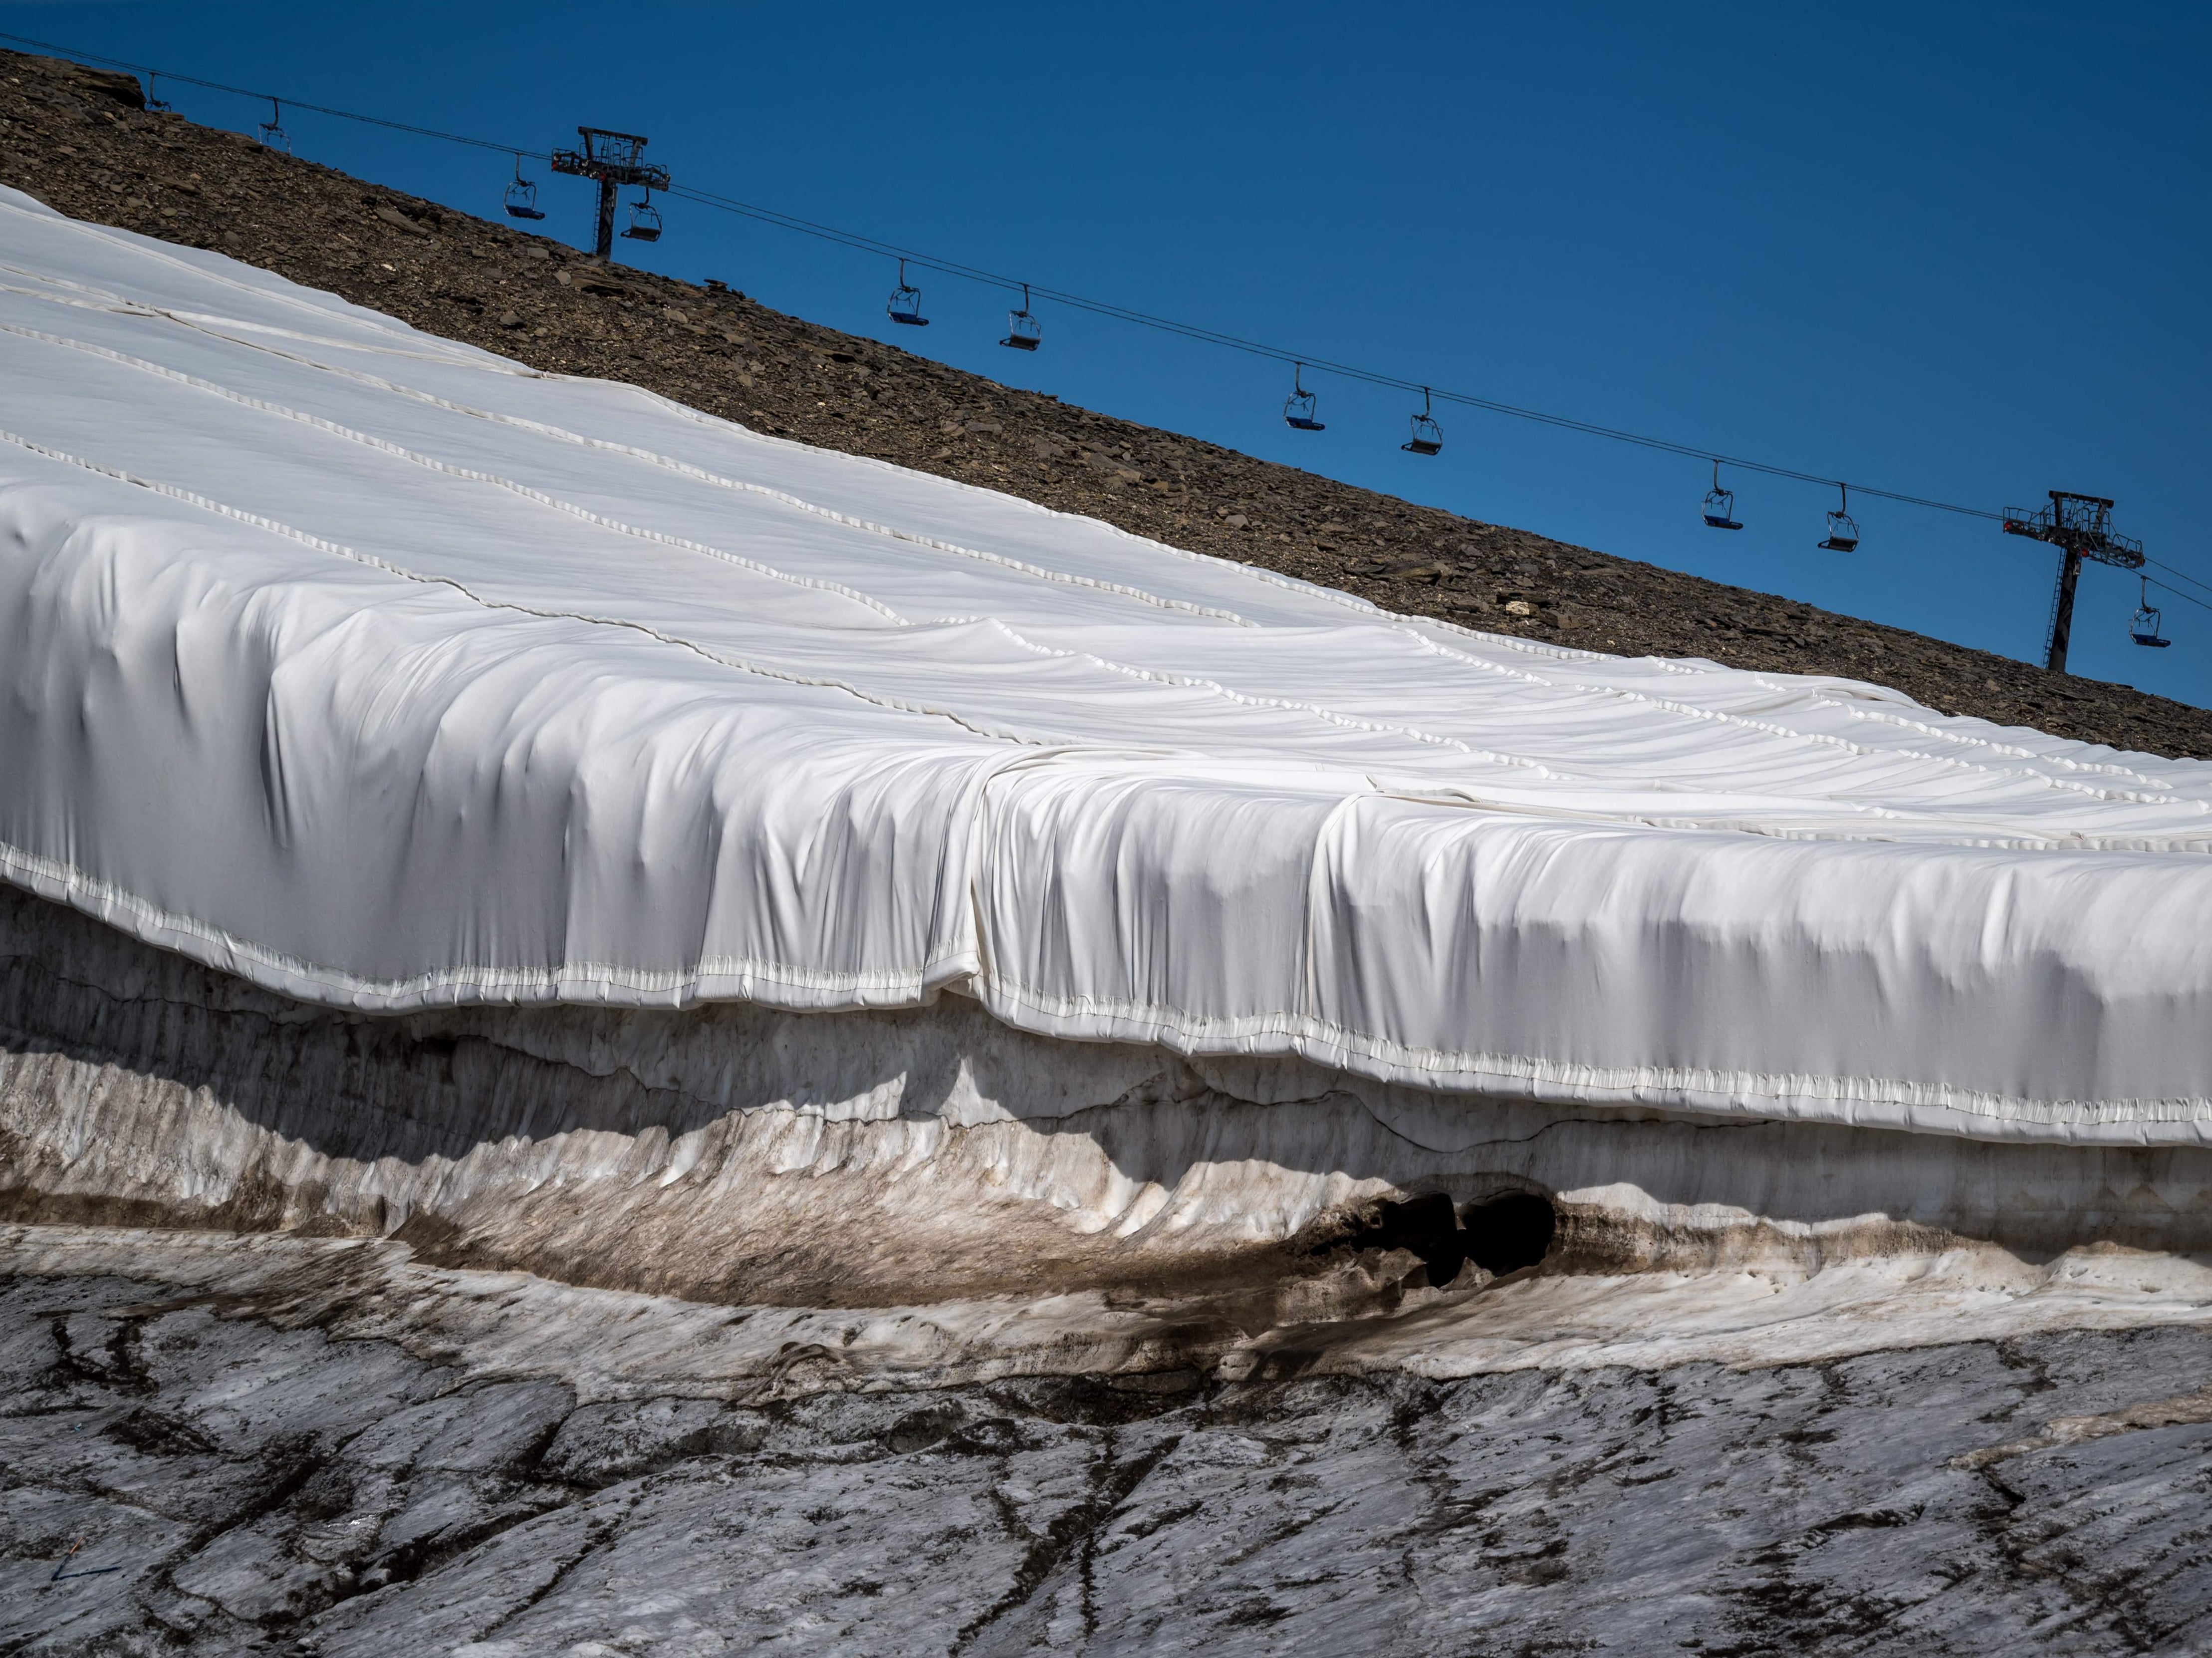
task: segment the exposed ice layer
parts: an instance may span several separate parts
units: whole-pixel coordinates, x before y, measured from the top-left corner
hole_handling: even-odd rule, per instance
[[[564,1001],[651,1008],[732,1000],[798,1011],[911,1007],[957,986],[1004,1023],[1048,1036],[1157,1045],[1196,1057],[1285,1055],[1410,1088],[2068,1142],[2202,1144],[2212,1130],[2212,778],[2202,767],[1942,716],[1875,686],[1575,652],[1387,615],[1360,601],[954,483],[758,436],[626,387],[538,375],[222,259],[71,221],[0,192],[0,871],[15,882],[290,997],[360,1011]]]
[[[441,1261],[526,1270],[563,1281],[740,1303],[902,1308],[1000,1296],[1020,1307],[1134,1289],[1176,1302],[1182,1327],[1226,1296],[1243,1332],[1406,1308],[1401,1281],[1434,1290],[1461,1268],[1419,1250],[1345,1260],[1344,1216],[1378,1200],[1447,1197],[1463,1209],[1519,1192],[1551,1196],[1559,1216],[1555,1269],[1803,1273],[1984,1243],[2046,1258],[2087,1244],[2212,1252],[2212,1149],[2014,1144],[1826,1125],[1676,1117],[1433,1094],[1285,1061],[1184,1061],[1152,1047],[1060,1042],[1009,1029],[957,997],[928,1009],[805,1015],[735,1003],[684,1010],[469,1008],[370,1017],[291,1002],[144,945],[64,908],[0,888],[0,1217],[398,1235]],[[1093,1308],[1047,1316],[1050,1345],[1127,1340]],[[1460,1336],[1428,1327],[1413,1346],[1440,1350]]]
[[[2212,1328],[2039,1332],[2027,1308],[1952,1319],[1903,1289],[1875,1350],[1750,1369],[1711,1362],[1469,1375],[1213,1382],[1192,1371],[1060,1381],[1008,1366],[983,1386],[933,1387],[879,1368],[885,1321],[820,1314],[811,1332],[756,1315],[420,1268],[377,1244],[0,1227],[0,1434],[9,1482],[0,1518],[0,1646],[18,1653],[607,1658],[760,1652],[1122,1658],[1540,1653],[1849,1653],[1858,1658],[2201,1654],[2212,1641],[2212,1562],[2203,1545],[2203,1489],[2212,1468]],[[1749,1323],[1789,1296],[1746,1286],[1736,1298]]]

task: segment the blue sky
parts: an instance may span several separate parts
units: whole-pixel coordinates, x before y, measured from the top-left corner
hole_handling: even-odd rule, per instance
[[[544,149],[586,122],[644,132],[680,181],[1054,286],[1480,395],[1990,509],[2065,488],[2116,497],[2119,527],[2209,582],[2212,212],[2212,9],[2174,6],[1553,7],[635,5],[0,3],[0,28],[324,103]],[[1849,558],[1816,551],[1827,497],[1812,485],[1739,475],[1740,535],[1701,526],[1701,464],[1480,412],[1442,411],[1449,444],[1434,461],[1402,454],[1407,397],[1316,375],[1327,433],[1292,433],[1279,419],[1288,374],[1276,363],[1042,306],[1047,343],[1034,359],[1002,350],[1004,296],[951,277],[922,276],[933,326],[896,341],[1007,381],[1421,501],[2026,658],[2039,658],[2054,560],[1986,522],[1855,498],[1863,545]],[[888,339],[889,261],[677,201],[660,244],[618,243],[624,259],[690,278],[710,275],[806,318]],[[2136,579],[2093,567],[2076,614],[2075,671],[2212,704],[2212,612],[2170,600],[2166,652],[2127,643]],[[298,153],[471,211],[496,213],[503,158],[300,113],[286,117]],[[538,170],[550,235],[588,236],[589,187]],[[167,88],[193,119],[248,129],[263,115],[238,98]]]

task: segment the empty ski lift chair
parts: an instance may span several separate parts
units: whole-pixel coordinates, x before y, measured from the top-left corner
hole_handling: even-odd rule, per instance
[[[1316,401],[1316,395],[1302,387],[1302,363],[1294,367],[1294,392],[1285,402],[1283,417],[1286,424],[1297,430],[1316,432],[1325,430],[1325,425],[1314,418]]]
[[[157,87],[158,71],[148,70],[143,107],[149,113],[168,113],[173,107],[158,95]]]
[[[1408,441],[1401,446],[1404,451],[1424,456],[1433,456],[1440,453],[1443,440],[1440,426],[1432,418],[1430,390],[1424,387],[1424,411],[1411,418],[1411,434]]]
[[[281,107],[277,100],[271,99],[271,119],[259,125],[257,130],[259,140],[264,146],[291,154],[291,139],[281,123]]]
[[[1823,550],[1847,553],[1855,551],[1860,538],[1858,527],[1848,513],[1847,486],[1839,484],[1839,509],[1826,515],[1826,537],[1817,545]]]
[[[2143,578],[2139,592],[2139,605],[2131,620],[2130,635],[2136,645],[2149,648],[2166,648],[2172,642],[2162,635],[2160,609],[2148,604],[2147,578]]]
[[[1000,343],[1006,347],[1034,352],[1040,347],[1042,336],[1041,325],[1030,312],[1029,286],[1025,283],[1023,286],[1024,297],[1021,308],[1008,314],[1008,333]]]
[[[507,186],[503,195],[504,210],[509,216],[520,219],[532,221],[542,221],[546,215],[536,205],[536,184],[523,178],[520,170],[520,154],[515,156],[514,181]]]
[[[624,238],[654,243],[660,238],[663,228],[659,213],[650,204],[649,192],[631,205],[629,222],[622,233]]]
[[[886,312],[892,322],[907,326],[928,326],[928,320],[921,314],[921,290],[906,282],[905,259],[899,260],[898,284],[887,301]]]
[[[1703,499],[1702,510],[1704,522],[1709,527],[1726,530],[1741,530],[1742,525],[1735,516],[1733,491],[1723,489],[1719,484],[1717,459],[1713,464],[1713,484]]]

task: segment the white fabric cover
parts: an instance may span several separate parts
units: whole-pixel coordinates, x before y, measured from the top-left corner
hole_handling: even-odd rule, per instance
[[[2205,768],[1938,715],[1873,685],[1565,650],[1432,623],[981,490],[752,433],[626,386],[539,375],[226,259],[65,219],[0,190],[0,874],[134,934],[299,998],[377,1012],[459,1002],[679,1004],[722,997],[820,1010],[918,1003],[950,987],[1030,1031],[1217,1053],[1283,1054],[1429,1088],[2057,1139],[2202,1144],[2212,1132],[2212,779]]]

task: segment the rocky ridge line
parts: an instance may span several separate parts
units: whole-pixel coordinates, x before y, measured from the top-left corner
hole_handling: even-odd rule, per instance
[[[702,286],[596,261],[564,245],[380,187],[229,132],[146,110],[135,77],[0,51],[0,179],[68,214],[225,253],[544,370],[626,381],[759,430],[969,481],[1196,550],[1356,593],[1390,609],[1549,642],[1627,655],[1698,655],[1751,670],[1839,674],[1895,686],[1933,709],[2156,754],[2212,756],[2212,711],[2100,681],[2050,674],[2027,663],[1435,509],[1060,402],[773,311],[714,282]]]

